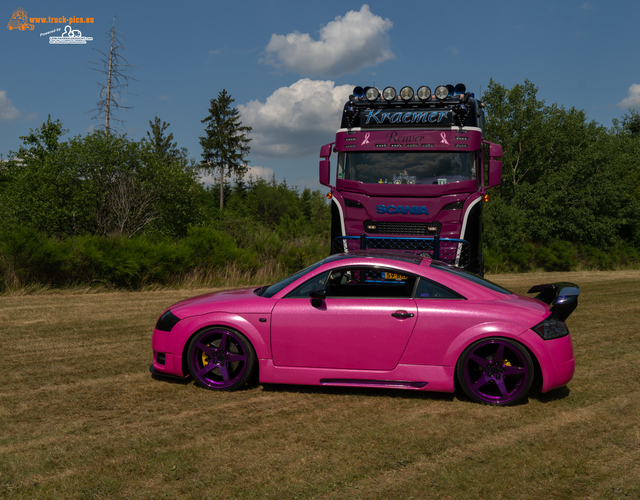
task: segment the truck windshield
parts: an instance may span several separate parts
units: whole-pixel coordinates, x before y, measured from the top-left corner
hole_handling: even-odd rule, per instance
[[[472,180],[476,180],[476,152],[429,152],[421,151],[404,153],[394,152],[340,152],[338,160],[338,179],[357,181],[365,183],[388,184],[445,184]]]

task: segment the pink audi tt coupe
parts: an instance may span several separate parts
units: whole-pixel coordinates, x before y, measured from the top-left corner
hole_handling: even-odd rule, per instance
[[[565,322],[576,307],[580,289],[572,283],[556,283],[533,286],[528,293],[537,293],[536,298],[517,295],[482,278],[435,260],[407,253],[375,251],[360,251],[333,255],[273,285],[217,292],[188,299],[171,306],[159,317],[152,336],[153,362],[151,369],[153,375],[194,379],[203,388],[218,390],[239,389],[256,376],[260,383],[371,387],[450,392],[458,386],[475,402],[497,405],[515,404],[524,401],[535,379],[542,393],[566,385],[572,378],[575,363],[571,338]]]

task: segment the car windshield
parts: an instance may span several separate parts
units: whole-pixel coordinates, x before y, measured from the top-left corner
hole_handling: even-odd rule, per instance
[[[387,152],[358,152],[340,153],[338,161],[338,178],[372,184],[417,184],[436,185],[475,180],[476,176],[476,169],[475,152],[429,152],[422,151],[405,153]]]
[[[432,262],[431,267],[450,273],[484,287],[502,294],[512,295],[512,292],[488,280],[471,273],[462,270],[441,262]]]
[[[275,284],[258,289],[257,292],[259,296],[270,298],[284,288],[298,279],[322,265],[325,261],[323,260],[314,264]]]

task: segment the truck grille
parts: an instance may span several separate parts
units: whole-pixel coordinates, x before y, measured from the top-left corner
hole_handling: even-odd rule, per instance
[[[438,235],[441,230],[441,223],[437,222],[428,223],[420,222],[379,222],[368,220],[363,223],[364,232],[370,234],[416,235],[427,236],[431,236]]]

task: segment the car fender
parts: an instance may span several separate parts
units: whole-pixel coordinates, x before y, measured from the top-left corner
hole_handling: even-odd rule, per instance
[[[271,352],[269,339],[270,329],[270,315],[258,314],[250,314],[244,315],[222,312],[217,312],[185,318],[178,322],[167,339],[165,350],[176,355],[182,355],[193,335],[204,328],[211,326],[222,326],[232,328],[239,331],[248,338],[255,350],[258,358],[271,358]],[[258,320],[266,318],[266,323]]]
[[[486,322],[471,327],[463,332],[454,339],[449,346],[444,356],[442,365],[447,366],[455,366],[460,356],[466,347],[478,340],[489,337],[503,337],[515,339],[524,333],[527,329],[513,323],[501,322]]]

